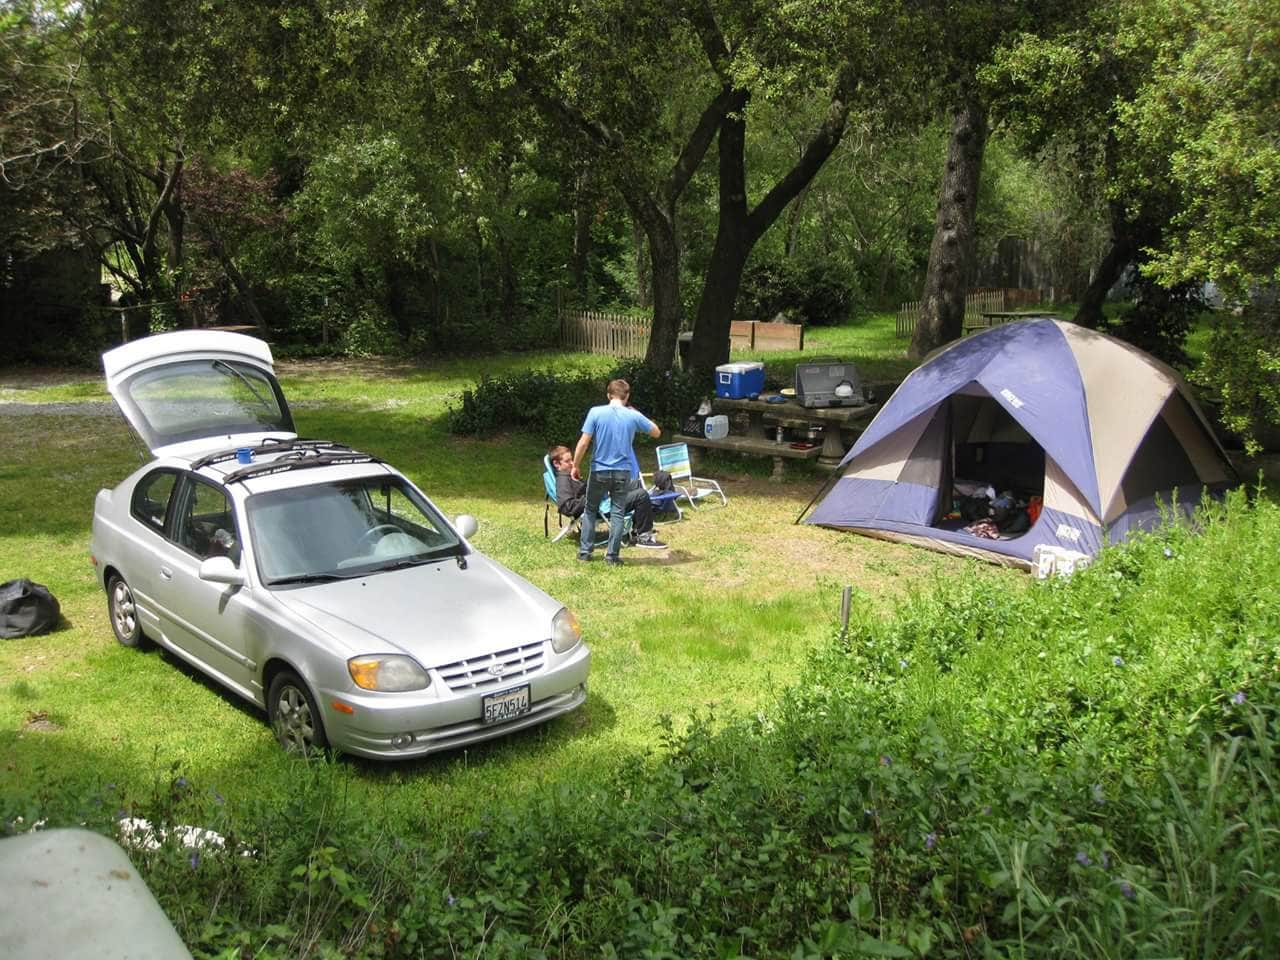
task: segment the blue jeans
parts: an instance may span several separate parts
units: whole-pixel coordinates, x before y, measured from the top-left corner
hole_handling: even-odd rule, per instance
[[[611,507],[609,536],[606,552],[606,559],[618,559],[625,522],[625,507],[631,480],[630,470],[593,470],[588,478],[585,497],[586,501],[581,523],[581,535],[578,556],[590,556],[594,547],[595,531],[601,502],[607,497],[611,499]]]

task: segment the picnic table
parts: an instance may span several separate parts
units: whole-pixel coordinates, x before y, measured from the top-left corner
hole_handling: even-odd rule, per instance
[[[713,413],[746,416],[746,432],[716,440],[688,438],[690,445],[772,456],[774,460],[774,479],[780,478],[784,459],[810,459],[832,470],[840,463],[855,438],[879,410],[879,404],[870,403],[859,406],[823,408],[807,408],[789,397],[781,402],[769,402],[763,394],[758,400],[718,398],[712,400]],[[815,440],[812,446],[794,447],[791,441],[778,439],[784,429],[816,432],[820,427],[822,435],[820,443]],[[798,442],[808,442],[806,437]]]

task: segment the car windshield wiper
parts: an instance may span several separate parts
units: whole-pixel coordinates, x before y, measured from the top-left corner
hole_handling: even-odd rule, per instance
[[[448,552],[440,554],[422,554],[404,558],[374,567],[374,572],[398,570],[416,566],[427,565],[444,561],[456,555],[456,549],[450,548]]]
[[[253,383],[240,371],[230,364],[224,361],[216,359],[212,361],[212,366],[216,369],[221,369],[229,372],[240,379],[260,403],[265,407],[271,406],[267,401],[259,392]]]
[[[341,580],[352,579],[353,575],[342,575],[330,573],[314,573],[312,574],[303,574],[276,578],[268,581],[266,586],[331,582]]]

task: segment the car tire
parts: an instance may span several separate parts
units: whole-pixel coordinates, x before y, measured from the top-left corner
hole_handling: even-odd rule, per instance
[[[269,721],[277,740],[288,753],[309,754],[326,751],[328,744],[319,709],[305,682],[291,670],[282,670],[273,679],[269,688],[267,703]]]
[[[135,600],[131,590],[124,578],[118,575],[112,575],[107,584],[107,597],[109,618],[114,635],[121,645],[136,649],[141,649],[147,646],[148,640],[141,628]]]

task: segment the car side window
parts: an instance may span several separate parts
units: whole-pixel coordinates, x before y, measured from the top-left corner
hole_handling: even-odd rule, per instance
[[[131,514],[145,525],[159,533],[164,533],[166,515],[177,481],[177,473],[170,470],[161,470],[153,473],[141,481],[135,488],[131,505]]]
[[[209,483],[191,477],[176,512],[173,532],[174,540],[202,560],[215,556],[228,556],[238,566],[241,550],[235,534],[236,528],[230,503],[224,491]]]
[[[433,527],[425,526],[423,512],[412,503],[401,489],[388,483],[374,497],[374,510],[377,522],[390,524],[398,527],[403,531],[417,537],[428,545],[435,545],[443,539],[439,531]]]

